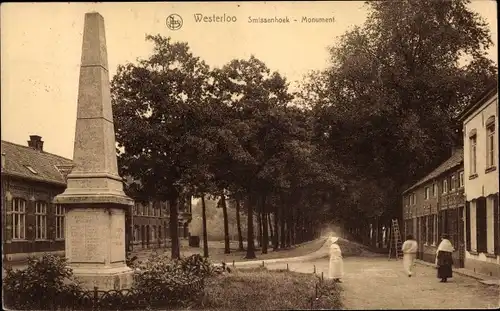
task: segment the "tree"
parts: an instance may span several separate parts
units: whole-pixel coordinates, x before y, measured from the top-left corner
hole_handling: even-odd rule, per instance
[[[253,228],[253,219],[254,209],[270,182],[261,176],[264,169],[273,159],[272,148],[269,144],[270,140],[266,138],[266,127],[274,108],[284,107],[292,97],[288,94],[286,80],[277,73],[271,73],[264,63],[253,56],[248,60],[234,60],[219,70],[214,70],[216,95],[230,110],[229,121],[226,125],[225,132],[227,150],[226,156],[221,158],[231,170],[231,174],[226,174],[224,180],[231,180],[230,184],[235,188],[243,190],[245,194],[245,206],[248,216],[247,258],[255,258]]]
[[[485,57],[485,51],[491,43],[490,34],[486,24],[479,16],[468,9],[466,0],[448,1],[426,1],[367,2],[370,11],[365,25],[346,32],[335,46],[331,47],[331,63],[328,69],[305,82],[301,103],[310,103],[315,117],[315,140],[321,148],[345,168],[352,177],[347,179],[346,191],[350,194],[344,197],[347,206],[368,206],[362,212],[365,217],[372,217],[382,212],[386,221],[399,215],[401,186],[410,184],[424,175],[449,156],[448,150],[454,139],[457,113],[491,81],[496,79],[496,69],[492,62]],[[467,55],[472,61],[465,65],[459,61]],[[359,213],[358,209],[354,209],[349,213]],[[362,194],[356,189],[364,189]]]
[[[115,131],[118,145],[123,151],[119,153],[118,158],[122,175],[132,176],[137,181],[133,187],[144,197],[168,200],[170,204],[170,233],[172,241],[172,258],[179,258],[179,248],[177,215],[178,211],[178,199],[188,185],[182,183],[191,179],[194,164],[200,163],[199,158],[209,146],[206,139],[200,139],[198,132],[204,120],[200,112],[208,98],[208,78],[209,68],[205,63],[191,53],[186,43],[172,42],[170,38],[147,35],[146,40],[154,44],[153,52],[148,59],[138,60],[137,64],[130,63],[119,66],[111,84]]]

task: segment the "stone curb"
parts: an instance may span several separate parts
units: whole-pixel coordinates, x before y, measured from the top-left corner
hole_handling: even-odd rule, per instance
[[[459,270],[456,268],[452,268],[453,272],[459,275],[467,277],[472,278],[479,281],[484,284],[489,285],[494,285],[496,284],[484,283],[482,281],[488,282],[491,278],[489,276],[485,276],[472,272],[466,272]],[[416,260],[416,263],[426,266],[431,267],[435,267],[435,265],[431,263],[420,260]]]

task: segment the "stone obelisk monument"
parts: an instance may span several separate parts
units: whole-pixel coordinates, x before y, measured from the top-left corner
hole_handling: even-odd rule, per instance
[[[112,109],[111,102],[104,20],[99,13],[92,12],[85,15],[84,29],[79,84],[74,151],[74,167],[67,179],[66,191],[54,198],[54,203],[61,204],[66,208],[65,241],[65,253],[73,272],[83,283],[85,287],[90,288],[96,286],[103,290],[129,288],[132,283],[132,270],[126,266],[125,239],[125,211],[134,203],[123,191],[122,179],[118,174]]]

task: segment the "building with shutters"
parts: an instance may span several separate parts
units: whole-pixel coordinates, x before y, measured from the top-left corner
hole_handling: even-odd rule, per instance
[[[500,230],[498,194],[499,183],[498,164],[498,95],[497,86],[495,85],[483,94],[478,101],[473,103],[461,114],[460,119],[463,123],[465,192],[466,200],[464,240],[466,241],[465,268],[481,273],[500,277]]]
[[[441,239],[441,234],[446,233],[450,235],[450,239],[456,250],[453,254],[454,262],[457,267],[464,267],[465,255],[464,250],[463,217],[465,204],[464,189],[463,148],[452,149],[452,156],[419,181],[403,192],[403,212],[404,228],[402,234],[404,240],[406,235],[412,234],[418,242],[419,248],[416,258],[429,262],[435,263],[436,251]]]
[[[73,167],[72,160],[44,151],[42,137],[35,135],[31,135],[27,146],[17,144],[1,140],[1,165],[2,243],[3,247],[2,258],[4,265],[8,265],[23,262],[30,256],[38,256],[44,253],[50,253],[64,256],[65,246],[65,212],[62,206],[52,203],[53,198],[64,191],[66,187],[66,178]],[[169,217],[167,204],[156,202],[137,203],[126,214],[126,244],[129,250],[165,246],[169,237],[168,230]],[[191,205],[180,201],[179,216],[179,237],[185,237],[189,236],[188,227],[191,218]]]

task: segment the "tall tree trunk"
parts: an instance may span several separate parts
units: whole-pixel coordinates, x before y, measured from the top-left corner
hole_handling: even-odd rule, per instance
[[[267,221],[269,225],[269,230],[271,244],[272,242],[274,245],[274,232],[272,222],[271,212],[268,212],[267,215]]]
[[[266,195],[263,195],[261,199],[261,205],[262,225],[263,238],[262,241],[262,254],[267,254],[269,241],[268,224],[267,220],[266,207]]]
[[[230,251],[230,247],[229,228],[228,221],[227,206],[225,197],[224,192],[222,192],[221,197],[221,203],[223,211],[224,231],[224,238],[225,244],[224,253],[229,255]]]
[[[262,247],[262,215],[260,210],[259,207],[256,211],[257,221],[257,230],[258,246],[261,247]]]
[[[240,201],[238,200],[236,200],[236,217],[238,236],[238,240],[239,244],[238,249],[239,251],[243,251],[244,250],[243,241],[242,231],[241,227],[240,210]]]
[[[202,202],[202,220],[203,240],[203,249],[204,257],[207,258],[209,257],[208,245],[208,241],[207,226],[206,212],[205,195],[203,194],[201,198]]]
[[[286,217],[285,225],[286,223],[286,237],[285,245],[288,249],[291,245],[291,235],[292,231],[291,226],[291,214],[290,216],[291,210],[289,210],[287,214],[286,212],[285,218]]]
[[[273,246],[273,250],[278,250],[279,246],[279,235],[278,230],[279,232],[278,221],[278,213],[279,205],[276,205],[275,209],[274,218],[274,231],[275,229],[274,235]]]
[[[171,246],[171,259],[179,259],[180,257],[179,235],[178,228],[178,197],[169,199],[169,203],[170,207],[169,214],[170,230]]]
[[[248,259],[252,259],[256,258],[255,251],[254,239],[253,222],[253,203],[250,198],[248,198],[244,201],[247,205],[247,218],[248,216],[247,223],[247,250],[245,258]]]
[[[280,211],[280,218],[279,216],[280,224],[280,247],[281,249],[285,249],[286,247],[286,223],[285,206],[283,202],[279,209]]]
[[[303,241],[304,231],[303,220],[303,216],[300,210],[300,208],[297,212],[297,216],[295,220],[296,242],[298,244],[302,243]]]

